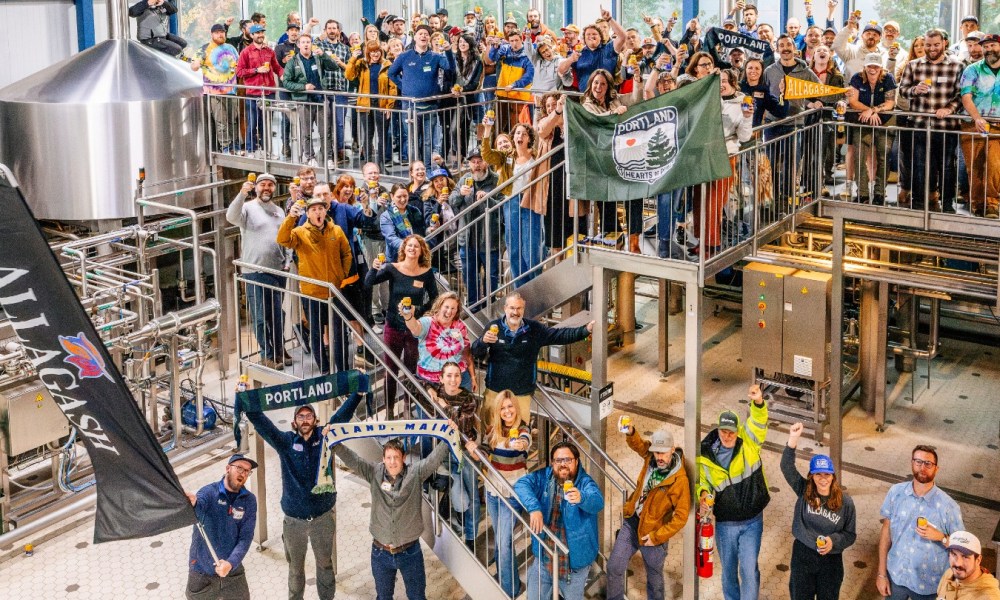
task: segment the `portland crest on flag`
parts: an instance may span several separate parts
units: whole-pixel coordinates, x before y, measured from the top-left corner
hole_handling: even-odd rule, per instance
[[[612,141],[613,158],[617,172],[622,179],[627,181],[648,183],[657,180],[672,167],[678,154],[677,121],[677,110],[673,105],[643,112],[616,124]]]

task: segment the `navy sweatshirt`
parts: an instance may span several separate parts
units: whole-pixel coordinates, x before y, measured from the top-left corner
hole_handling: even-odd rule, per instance
[[[555,329],[529,319],[523,319],[521,328],[512,333],[506,325],[506,317],[488,323],[487,331],[492,324],[499,327],[498,341],[489,345],[480,338],[472,343],[472,352],[474,357],[487,360],[486,388],[498,392],[509,388],[515,395],[529,395],[535,391],[538,353],[541,348],[548,345],[564,345],[586,339],[590,334],[586,327]]]
[[[282,489],[281,506],[284,513],[292,518],[305,519],[320,516],[333,508],[336,500],[336,493],[313,494],[312,490],[316,485],[320,459],[322,454],[322,442],[321,425],[317,425],[309,440],[304,440],[296,431],[280,431],[264,413],[247,412],[247,417],[264,440],[275,449],[280,460],[282,475]],[[350,421],[363,396],[356,392],[346,400],[331,418],[330,423],[344,423]]]
[[[455,72],[455,67],[453,55],[447,56],[443,54],[434,52],[429,49],[422,54],[414,50],[408,50],[399,55],[387,71],[388,78],[399,88],[401,96],[411,97],[419,99],[443,94],[438,83],[439,70],[446,72]]]

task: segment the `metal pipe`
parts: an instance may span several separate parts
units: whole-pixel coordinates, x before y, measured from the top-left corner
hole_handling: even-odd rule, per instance
[[[211,299],[206,302],[178,311],[165,314],[151,320],[140,329],[124,337],[125,343],[132,344],[144,339],[168,336],[176,338],[175,334],[182,329],[208,321],[219,318],[221,310],[217,300]]]
[[[196,326],[196,337],[197,337],[193,383],[195,389],[196,427],[195,436],[201,436],[204,432],[205,419],[204,414],[203,375],[205,369],[206,357],[203,349],[205,341],[205,326],[203,321]]]
[[[108,27],[108,36],[110,40],[127,40],[129,29],[128,15],[125,0],[109,0],[106,4],[107,9]]]
[[[192,251],[193,255],[195,287],[195,301],[200,305],[204,300],[204,289],[201,281],[202,271],[200,237],[200,220],[196,210],[152,201],[146,198],[136,199],[136,205],[140,208],[139,213],[143,207],[157,208],[186,215],[191,218],[192,241],[193,247]],[[171,192],[156,197],[160,197],[177,193]],[[183,263],[183,254],[180,259]]]

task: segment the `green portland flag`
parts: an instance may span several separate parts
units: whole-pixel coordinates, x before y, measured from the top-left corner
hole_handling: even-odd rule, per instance
[[[567,140],[574,140],[566,149],[570,181],[569,197],[576,199],[598,201],[623,201],[649,197],[672,190],[732,176],[722,123],[719,76],[713,75],[674,91],[633,106],[623,115],[596,116],[574,102],[566,103]]]

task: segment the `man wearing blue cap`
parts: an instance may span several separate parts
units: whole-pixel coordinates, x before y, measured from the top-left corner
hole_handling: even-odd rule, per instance
[[[241,454],[234,454],[228,461],[225,475],[221,480],[204,486],[195,494],[187,493],[202,529],[194,527],[189,555],[189,571],[185,597],[189,600],[249,600],[250,595],[244,568],[242,562],[252,543],[256,520],[257,502],[255,495],[243,487],[257,463]]]
[[[699,477],[697,492],[700,499],[700,514],[707,514],[710,510],[705,498],[710,494],[714,495],[714,513],[716,521],[716,540],[722,572],[723,594],[725,600],[757,600],[760,586],[760,574],[758,560],[763,530],[763,512],[770,499],[767,484],[764,477],[760,452],[767,433],[768,409],[759,385],[752,385],[749,390],[750,414],[745,424],[741,425],[739,416],[735,412],[727,410],[720,414],[717,428],[710,431],[702,441],[698,459]]]
[[[781,458],[781,468],[783,475],[797,497],[792,522],[793,545],[790,569],[789,591],[791,600],[834,600],[838,598],[844,575],[842,552],[856,541],[856,515],[853,499],[842,490],[837,480],[833,463],[829,456],[817,454],[811,458],[808,477],[802,477],[795,467],[796,448],[803,429],[803,423],[795,423],[790,427],[788,441]]]

